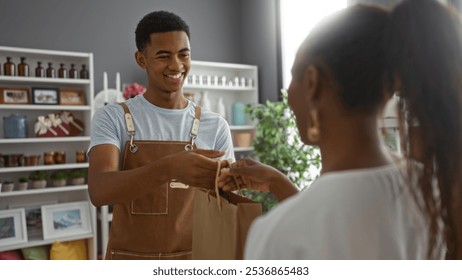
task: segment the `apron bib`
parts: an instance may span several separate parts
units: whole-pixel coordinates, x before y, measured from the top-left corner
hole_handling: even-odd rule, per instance
[[[153,191],[135,200],[126,203],[113,205],[113,217],[107,250],[105,259],[134,259],[139,260],[166,259],[170,260],[181,259],[191,259],[192,251],[192,230],[193,188],[179,182],[171,181],[158,186],[152,186]],[[126,104],[121,103],[125,113],[125,120],[130,140],[125,143],[122,170],[128,170],[140,167],[169,155],[196,148],[194,143],[199,129],[201,108],[196,106],[195,118],[192,125],[190,142],[176,141],[164,141],[134,140],[135,130],[131,114]],[[144,177],[133,180],[133,184],[145,181]]]

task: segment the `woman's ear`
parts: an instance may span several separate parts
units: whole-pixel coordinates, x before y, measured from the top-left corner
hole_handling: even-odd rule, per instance
[[[136,51],[135,55],[135,59],[137,63],[142,69],[146,69],[146,59],[143,53],[139,51]]]
[[[309,65],[305,70],[303,77],[303,82],[304,90],[307,94],[307,98],[309,101],[313,101],[319,98],[320,90],[320,77],[318,68],[314,65]]]

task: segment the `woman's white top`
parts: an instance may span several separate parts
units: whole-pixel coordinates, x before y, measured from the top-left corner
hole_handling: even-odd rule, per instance
[[[271,211],[256,220],[251,227],[246,243],[245,258],[250,259],[409,259],[427,259],[428,233],[424,216],[417,206],[405,176],[407,168],[403,162],[397,165],[393,164],[382,167],[326,173],[318,178],[310,187],[298,194],[284,201]]]

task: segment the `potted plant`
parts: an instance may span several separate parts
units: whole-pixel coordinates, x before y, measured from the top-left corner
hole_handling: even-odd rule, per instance
[[[47,184],[47,182],[48,174],[44,171],[35,171],[31,173],[30,172],[29,178],[32,182],[32,188],[36,189],[45,188]]]
[[[61,187],[66,185],[66,182],[68,178],[68,174],[64,171],[62,170],[58,170],[54,172],[53,172],[50,177],[51,181],[53,187]]]
[[[26,190],[28,187],[29,182],[29,178],[26,176],[20,176],[18,180],[18,184],[17,189],[20,190]]]
[[[257,122],[256,129],[256,133],[253,143],[254,150],[252,156],[256,157],[259,161],[275,168],[286,174],[292,181],[297,186],[302,190],[310,184],[317,176],[320,166],[320,155],[318,147],[307,146],[300,141],[294,115],[288,104],[288,96],[286,90],[281,90],[282,96],[282,101],[268,101],[264,104],[248,105],[245,109],[251,120]],[[277,204],[277,201],[272,194],[259,192],[248,190],[244,190],[244,194],[253,200],[262,203],[263,211],[267,211]],[[307,172],[311,170],[314,172]]]
[[[5,180],[4,182],[3,180],[2,187],[2,192],[9,192],[14,190],[14,182],[10,180]]]
[[[74,169],[70,171],[68,175],[70,180],[70,184],[73,185],[80,185],[85,184],[85,180],[87,176],[87,172],[86,169]]]

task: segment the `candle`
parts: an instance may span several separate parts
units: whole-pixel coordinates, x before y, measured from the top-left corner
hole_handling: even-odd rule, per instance
[[[121,89],[120,86],[120,74],[121,73],[117,72],[116,77],[116,89],[118,93],[119,93]]]
[[[103,83],[104,97],[104,101],[106,105],[108,102],[108,85],[107,72],[104,72],[103,75]]]

